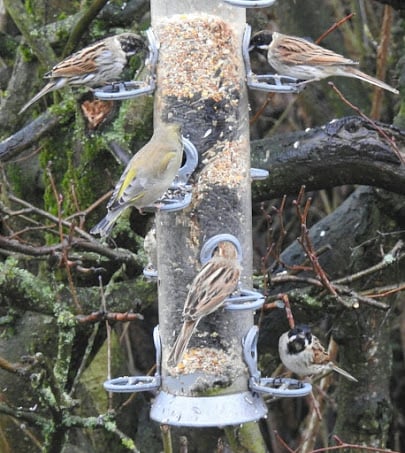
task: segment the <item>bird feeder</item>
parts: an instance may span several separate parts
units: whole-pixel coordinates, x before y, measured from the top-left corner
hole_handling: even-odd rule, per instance
[[[119,392],[154,391],[155,397],[151,410],[151,418],[164,424],[197,427],[235,425],[260,419],[266,415],[267,409],[261,395],[265,393],[277,397],[302,396],[310,393],[311,385],[294,380],[262,378],[257,368],[257,328],[254,324],[253,314],[264,302],[263,296],[252,289],[252,252],[251,181],[268,177],[268,172],[250,168],[249,121],[246,79],[246,61],[245,10],[231,1],[223,2],[216,0],[177,2],[155,0],[150,3],[155,46],[159,49],[156,68],[154,123],[175,121],[182,123],[182,134],[198,152],[198,166],[187,179],[192,199],[179,210],[159,209],[156,214],[157,269],[153,276],[158,279],[159,325],[154,332],[157,365],[155,376],[138,376],[113,379],[103,384],[108,391]],[[239,288],[224,301],[223,306],[200,321],[182,361],[176,366],[168,366],[167,358],[182,324],[182,313],[189,286],[203,264],[210,258],[219,241],[230,241],[235,245],[242,268]]]

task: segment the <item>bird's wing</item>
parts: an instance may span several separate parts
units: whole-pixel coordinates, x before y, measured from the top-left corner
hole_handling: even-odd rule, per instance
[[[313,349],[313,363],[321,365],[326,364],[330,362],[331,360],[329,355],[324,348],[317,338],[312,335],[312,339],[313,343],[312,347]]]
[[[154,165],[155,172],[154,172],[156,177],[159,177],[165,174],[170,164],[176,156],[177,153],[174,151],[170,151],[166,153],[165,153],[164,157],[159,161],[158,165]]]
[[[185,320],[196,320],[211,313],[221,306],[225,299],[236,289],[240,275],[240,268],[237,263],[233,263],[227,260],[213,258],[202,268],[193,281],[186,300],[183,312],[183,316]]]
[[[142,178],[137,178],[137,168],[135,168],[129,164],[127,168],[122,175],[115,188],[110,200],[107,205],[107,209],[113,210],[125,204],[130,204],[142,197],[144,194],[144,188],[145,184],[142,184]],[[125,201],[123,200],[125,195]]]
[[[283,36],[283,39],[277,44],[277,51],[279,54],[281,59],[285,61],[288,60],[290,64],[300,65],[301,64],[316,64],[318,63],[324,65],[357,65],[358,63],[341,55],[312,43],[302,38],[295,37]]]
[[[44,78],[67,77],[73,77],[91,73],[97,70],[97,61],[94,57],[94,52],[105,52],[106,50],[104,42],[98,42],[75,53],[65,59],[53,67],[52,70],[45,74]]]

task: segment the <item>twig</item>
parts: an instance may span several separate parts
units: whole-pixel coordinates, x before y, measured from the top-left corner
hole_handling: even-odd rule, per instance
[[[111,368],[112,364],[111,349],[112,345],[111,344],[111,326],[106,318],[105,323],[107,339],[107,379],[110,380],[111,378]],[[99,276],[99,288],[100,292],[101,302],[102,311],[107,312],[107,307],[104,290],[103,283],[101,274]],[[108,392],[109,410],[112,410],[113,406],[113,396],[112,392]]]
[[[180,436],[179,439],[179,453],[188,453],[189,449],[188,448],[188,438],[185,436]],[[217,444],[217,452],[215,453],[224,453],[225,449],[223,444],[223,440],[219,437]]]
[[[405,254],[398,254],[399,250],[403,247],[403,241],[399,240],[390,251],[383,258],[381,262],[375,265],[351,275],[336,280],[332,283],[340,285],[352,283],[357,280],[375,273],[384,269],[396,263],[397,263],[405,257]]]
[[[77,238],[72,238],[70,247],[78,247],[105,256],[113,260],[124,262],[134,262],[135,255],[126,250],[115,250],[103,245],[91,235],[67,220],[61,220],[62,225],[72,230],[87,241]],[[0,236],[0,246],[22,253],[32,256],[38,256],[51,254],[56,252],[62,250],[63,244],[57,244],[53,246],[44,246],[36,247],[29,245],[24,245],[16,241],[11,240],[5,236]],[[10,193],[8,196],[9,200],[21,205],[28,209],[31,212],[39,215],[57,224],[59,221],[57,217],[50,213],[34,206],[30,203],[15,196]],[[104,197],[108,199],[108,194],[97,201],[101,202]],[[84,212],[89,211],[94,204]]]
[[[274,97],[274,93],[268,93],[265,100],[254,115],[250,120],[249,123],[251,127],[254,123],[255,124],[262,114],[273,98]]]
[[[40,138],[47,134],[61,122],[61,116],[55,114],[49,111],[46,111],[34,120],[11,136],[1,142],[0,143],[0,161],[6,162],[9,161],[17,156],[26,149],[37,143]],[[71,110],[64,109],[64,120],[68,121],[73,116],[74,112]]]
[[[355,13],[350,13],[342,19],[337,22],[336,22],[318,38],[315,41],[316,44],[320,44],[327,36],[342,25],[349,20],[351,20]]]
[[[45,34],[41,33],[33,29],[33,24],[34,22],[31,16],[27,11],[23,3],[21,2],[16,2],[12,0],[4,0],[4,5],[7,11],[10,15],[27,42],[43,65],[51,68],[55,61],[55,54]]]
[[[11,194],[9,194],[8,197],[10,200],[33,210],[31,211],[42,216],[50,220],[56,224],[59,223],[59,219],[55,216],[48,212],[36,207],[30,203]],[[74,225],[74,231],[87,240],[95,242],[96,241],[93,236],[92,236],[83,230]],[[72,223],[65,220],[61,220],[60,222],[64,226],[70,229],[72,227]]]
[[[295,321],[292,312],[291,307],[289,301],[288,295],[285,293],[279,295],[279,298],[283,301],[287,319],[289,324],[290,329],[293,329],[295,326]]]
[[[404,157],[403,157],[394,140],[386,134],[384,130],[374,121],[362,112],[360,108],[356,106],[346,99],[339,89],[335,86],[333,82],[327,82],[337,94],[342,101],[351,108],[368,123],[384,138],[386,139],[394,152],[402,164],[405,164]]]
[[[112,322],[128,322],[138,320],[143,320],[144,318],[142,314],[128,312],[124,313],[106,312],[103,310],[99,310],[101,311],[93,312],[87,315],[81,314],[76,316],[77,321],[80,323],[94,323],[103,321]]]
[[[381,80],[385,80],[387,69],[387,64],[389,45],[392,27],[393,17],[393,11],[392,7],[388,5],[384,5],[384,11],[381,29],[381,37],[380,44],[377,48],[377,59],[376,57],[377,66],[376,77]],[[372,105],[370,113],[370,117],[374,119],[379,119],[381,115],[381,109],[383,94],[383,89],[378,87],[374,87]]]
[[[279,434],[278,431],[274,430],[274,433],[275,437],[280,444],[286,449],[288,453],[295,453],[297,452],[290,447],[288,445],[282,438]]]
[[[98,199],[84,210],[71,215],[65,219],[65,221],[69,221],[74,218],[78,216],[81,217],[85,217],[95,209],[102,203],[110,198],[113,192],[112,188],[111,190],[107,192]]]
[[[348,304],[349,308],[359,308],[359,302],[385,310],[389,309],[390,305],[375,300],[366,296],[360,295],[350,288],[341,285],[337,285],[333,282],[335,288],[337,292],[341,295],[350,297],[350,299],[354,299],[356,303]],[[345,303],[344,299],[343,300]]]
[[[73,27],[68,40],[65,46],[62,56],[65,57],[72,53],[78,42],[83,33],[88,30],[89,25],[105,5],[108,0],[94,0],[92,3],[81,15],[74,27]]]
[[[375,298],[386,297],[391,295],[405,290],[405,284],[399,285],[401,286],[393,285],[388,287],[376,288],[370,289],[365,292],[368,298]],[[381,291],[381,293],[377,292]],[[378,293],[376,294],[373,293]]]
[[[98,331],[98,326],[94,326],[88,339],[87,342],[86,348],[82,357],[80,365],[76,373],[71,387],[69,393],[69,395],[71,398],[74,394],[81,377],[86,368],[88,364],[88,360],[93,350],[93,348]]]
[[[309,236],[309,231],[307,227],[307,218],[312,199],[308,198],[303,209],[301,205],[304,193],[306,187],[302,186],[297,199],[293,202],[296,207],[297,215],[301,224],[301,236],[296,240],[302,245],[303,249],[310,261],[314,271],[321,281],[326,289],[333,295],[334,295],[339,302],[342,302],[333,286],[326,275],[319,262],[316,254],[313,248],[312,242]]]
[[[275,263],[280,263],[280,255],[282,246],[286,232],[284,225],[284,211],[286,200],[286,196],[283,196],[281,203],[280,208],[272,206],[272,210],[275,211],[279,220],[280,232],[276,242],[273,241],[272,230],[272,216],[267,212],[265,212],[263,203],[260,208],[267,225],[267,243],[270,244],[267,249],[265,255],[261,259],[261,272],[263,276],[263,285],[265,296],[269,288],[269,281],[272,279],[269,277],[268,264],[269,257],[273,257]]]
[[[302,283],[318,287],[323,287],[322,282],[321,282],[317,279],[309,277],[302,277],[294,275],[288,274],[279,274],[271,278],[271,280],[273,285],[291,282]]]
[[[0,249],[2,248],[10,254],[10,251],[28,256],[40,257],[43,256],[53,256],[60,258],[59,253],[61,253],[66,246],[65,241],[51,246],[34,246],[30,244],[23,244],[19,241],[5,236],[0,235]],[[70,246],[72,248],[78,248],[104,256],[114,261],[132,263],[136,262],[136,256],[129,251],[124,249],[118,250],[111,249],[97,242],[90,242],[74,238],[72,238]],[[69,264],[76,265],[76,269],[80,270],[79,261]],[[93,271],[97,272],[103,268],[94,268]]]
[[[173,453],[172,441],[171,434],[170,426],[166,424],[161,424],[160,427],[162,437],[163,449],[164,453]]]
[[[312,453],[319,453],[345,449],[353,449],[355,450],[366,451],[384,453],[400,453],[400,452],[389,449],[374,447],[367,446],[356,444],[347,443],[341,440],[340,440],[336,435],[332,437],[339,443],[339,445],[326,447],[313,450]]]
[[[73,231],[73,227],[71,223],[68,244],[62,247],[61,261],[65,268],[70,290],[71,292],[73,301],[79,313],[82,313],[82,308],[78,298],[77,291],[73,281],[71,270],[71,263],[68,256],[69,245],[68,245],[71,241]],[[62,214],[63,194],[58,193],[54,179],[51,170],[51,164],[48,163],[47,172],[57,205],[58,219],[58,224],[59,236],[61,244],[65,244],[65,239],[63,229],[62,218]]]
[[[26,410],[19,408],[13,408],[3,403],[0,403],[0,414],[8,415],[14,418],[28,423],[33,426],[41,428],[48,425],[48,419],[41,416],[31,410]]]

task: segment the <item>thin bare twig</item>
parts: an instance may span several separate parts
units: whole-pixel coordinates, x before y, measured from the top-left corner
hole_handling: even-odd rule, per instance
[[[318,38],[315,41],[316,44],[320,44],[327,36],[341,26],[346,22],[349,20],[351,20],[355,13],[351,13],[346,16],[337,22],[336,22]]]
[[[377,48],[377,59],[376,57],[377,66],[376,77],[381,80],[385,80],[387,69],[387,65],[389,46],[392,28],[393,18],[393,8],[388,5],[384,5],[383,19],[381,29],[381,37],[380,44]],[[379,119],[381,115],[381,111],[383,95],[384,90],[379,87],[374,87],[373,92],[372,106],[370,113],[370,117],[374,119]]]
[[[369,299],[386,297],[405,290],[405,284],[401,284],[403,285],[392,285],[387,287],[387,286],[379,288],[373,288],[366,291],[365,292],[365,293]]]
[[[402,164],[405,164],[405,160],[400,151],[394,140],[390,137],[386,133],[378,124],[362,112],[360,108],[356,106],[346,99],[340,90],[335,86],[333,82],[327,82],[337,94],[340,99],[347,105],[351,108],[360,116],[367,122],[387,141],[391,148]]]
[[[291,308],[288,295],[285,293],[279,295],[280,299],[283,301],[287,319],[289,324],[290,329],[293,329],[295,326],[295,322]]]
[[[367,446],[356,444],[347,443],[341,440],[338,436],[334,435],[333,437],[338,443],[338,445],[321,448],[316,449],[311,452],[314,453],[318,453],[347,449],[365,451],[383,453],[400,453],[400,452],[389,449],[375,447]]]
[[[297,215],[300,220],[301,228],[301,236],[297,240],[301,245],[310,261],[315,273],[328,291],[335,296],[338,301],[342,302],[335,289],[331,283],[320,265],[318,258],[312,244],[312,242],[309,236],[309,231],[307,227],[307,219],[309,210],[311,203],[311,198],[308,198],[303,208],[302,205],[303,198],[305,191],[305,187],[302,186],[297,199],[293,202],[296,207]]]
[[[30,203],[24,200],[19,198],[12,194],[8,195],[9,200],[31,209],[33,213],[35,213],[41,216],[50,220],[56,224],[60,223],[64,226],[70,229],[72,227],[72,223],[68,221],[64,220],[59,220],[58,217],[48,212],[36,207]],[[89,234],[83,230],[74,225],[74,231],[82,237],[90,241],[96,242],[96,240]]]
[[[371,275],[388,267],[395,263],[397,263],[405,257],[405,254],[399,254],[399,250],[403,247],[403,241],[399,240],[389,252],[383,257],[382,261],[375,265],[351,275],[338,279],[333,282],[335,284],[348,284],[367,276]]]
[[[58,227],[59,233],[60,243],[63,244],[61,258],[62,258],[61,263],[65,268],[69,286],[71,292],[72,298],[78,312],[81,313],[82,309],[78,296],[77,291],[73,279],[71,271],[71,262],[68,256],[69,245],[71,242],[74,227],[71,223],[68,239],[68,243],[66,244],[63,228],[62,220],[62,216],[63,194],[58,193],[54,179],[51,170],[50,163],[47,168],[47,172],[57,205],[58,219]]]

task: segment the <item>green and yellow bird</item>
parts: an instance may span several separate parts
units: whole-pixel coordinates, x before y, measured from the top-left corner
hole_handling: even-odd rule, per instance
[[[163,123],[156,128],[150,141],[133,156],[117,184],[107,206],[108,213],[100,222],[91,229],[91,234],[99,234],[104,237],[109,234],[118,218],[127,207],[134,206],[141,212],[144,207],[152,205],[162,197],[174,180],[182,163],[183,147],[180,124],[176,123]]]

